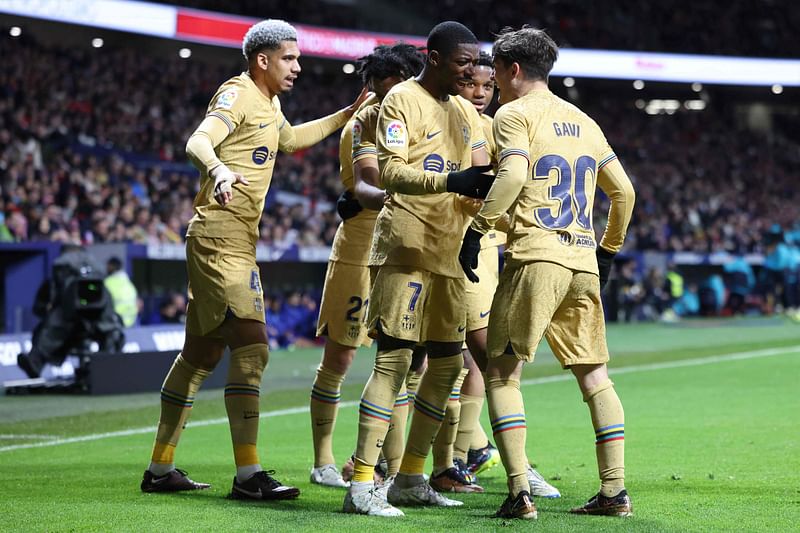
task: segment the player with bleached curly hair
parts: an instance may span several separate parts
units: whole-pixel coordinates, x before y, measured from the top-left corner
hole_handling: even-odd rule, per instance
[[[224,82],[211,99],[204,119],[186,143],[187,156],[201,173],[201,186],[194,202],[194,215],[188,225],[186,247],[189,293],[185,342],[161,388],[161,413],[150,463],[140,487],[143,492],[169,492],[209,488],[208,484],[195,482],[174,465],[174,452],[200,386],[221,359],[226,348],[230,348],[230,362],[225,390],[225,403],[230,425],[236,471],[230,496],[240,499],[268,500],[297,498],[299,489],[281,484],[262,468],[257,450],[260,385],[269,356],[262,287],[255,251],[260,220],[278,152],[293,152],[313,145],[343,126],[368,95],[365,89],[352,105],[323,118],[293,128],[282,113],[278,95],[291,90],[301,70],[296,29],[282,20],[266,20],[253,25],[244,36],[242,47],[248,70]]]

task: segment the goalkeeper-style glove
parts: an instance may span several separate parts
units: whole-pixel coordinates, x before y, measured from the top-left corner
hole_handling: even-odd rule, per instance
[[[495,176],[486,173],[493,169],[491,165],[485,165],[481,166],[475,166],[459,171],[450,172],[447,176],[446,188],[447,192],[451,192],[470,197],[484,199],[488,193],[494,180]]]
[[[478,266],[478,258],[481,248],[480,240],[484,235],[470,227],[466,231],[458,257],[460,264],[467,277],[471,282],[475,283],[479,282],[479,278],[474,271]]]
[[[345,190],[338,199],[336,206],[337,212],[343,221],[344,221],[357,215],[363,208],[350,190]]]
[[[616,254],[608,251],[598,246],[596,250],[596,254],[600,281],[600,289],[602,291],[606,284],[607,284]]]

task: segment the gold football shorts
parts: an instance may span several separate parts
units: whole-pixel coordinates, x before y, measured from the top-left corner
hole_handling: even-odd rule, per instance
[[[512,269],[507,267],[501,275],[491,311],[488,330],[488,357],[497,357],[504,353],[509,342],[519,359],[532,362],[538,345],[544,335],[556,357],[565,368],[576,364],[598,364],[607,362],[609,358],[606,340],[605,322],[600,294],[599,279],[596,274],[574,271],[560,265],[548,262],[533,262]]]
[[[246,240],[199,237],[188,237],[186,244],[187,267],[189,280],[186,332],[193,335],[206,336],[222,324],[228,311],[238,318],[265,322],[263,293],[259,269],[256,263],[254,246]]]
[[[360,346],[370,346],[372,341],[367,334],[366,319],[370,285],[370,274],[369,267],[349,264],[331,260],[328,265],[321,303],[317,329],[317,336],[326,336],[331,340],[339,344],[356,348]]]
[[[383,265],[375,270],[374,281],[369,300],[368,329],[371,337],[376,338],[379,324],[382,332],[391,337],[421,343],[426,341],[449,342],[460,342],[464,340],[466,328],[466,311],[464,293],[464,278],[450,278],[410,267]]]
[[[498,282],[499,268],[498,247],[490,247],[481,250],[479,257],[478,266],[475,272],[479,278],[479,282],[475,284],[465,279],[465,284],[467,316],[467,332],[483,329],[488,326],[491,305]]]

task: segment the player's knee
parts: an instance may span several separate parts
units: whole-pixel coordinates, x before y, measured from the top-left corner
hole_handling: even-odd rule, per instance
[[[403,384],[411,362],[411,355],[410,350],[402,349],[398,350],[380,351],[377,352],[373,371],[375,375],[381,376],[386,379],[391,380],[394,385],[398,388]]]
[[[263,373],[268,364],[269,354],[268,345],[259,343],[241,347],[232,351],[228,375],[228,379],[229,383],[242,382],[255,385],[260,385]]]
[[[356,349],[351,347],[342,345],[328,339],[324,350],[323,357],[322,366],[340,374],[346,374],[352,363],[355,355]]]

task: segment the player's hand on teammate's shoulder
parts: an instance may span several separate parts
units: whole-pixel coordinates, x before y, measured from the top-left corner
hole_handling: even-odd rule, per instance
[[[480,210],[484,203],[481,199],[473,198],[466,196],[459,196],[458,199],[462,207],[463,211],[472,217],[475,217]]]
[[[249,185],[248,180],[241,174],[232,172],[223,163],[210,171],[210,176],[214,181],[214,199],[222,206],[226,206],[233,198],[233,184],[240,183],[244,185]]]
[[[495,176],[489,173],[493,168],[491,164],[485,165],[472,166],[464,170],[456,171],[448,173],[446,188],[447,192],[453,192],[469,197],[482,199],[486,197],[493,183]]]
[[[375,93],[370,92],[368,88],[364,86],[354,102],[349,106],[344,109],[347,116],[350,117],[356,112],[365,101],[371,97]]]
[[[478,266],[478,258],[481,248],[481,240],[484,235],[471,227],[467,229],[464,236],[458,258],[459,262],[469,281],[475,283],[479,282],[479,278],[474,271]]]

